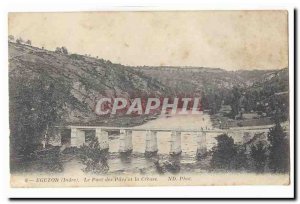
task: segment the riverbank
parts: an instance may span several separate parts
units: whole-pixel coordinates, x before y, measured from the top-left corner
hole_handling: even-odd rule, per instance
[[[210,118],[212,122],[212,124],[214,128],[225,129],[236,127],[257,126],[269,125],[273,124],[273,122],[270,117],[258,118],[246,118],[239,120],[232,119],[224,116],[220,114],[213,114],[215,115],[210,115]]]

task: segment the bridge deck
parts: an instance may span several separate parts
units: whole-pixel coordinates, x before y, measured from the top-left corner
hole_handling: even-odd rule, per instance
[[[71,125],[69,126],[63,127],[58,127],[61,128],[73,129],[71,128],[86,130],[99,128],[103,130],[109,130],[113,131],[124,130],[141,131],[145,131],[149,130],[150,131],[169,132],[173,131],[186,132],[197,132],[216,133],[224,133],[231,132],[250,131],[254,131],[261,130],[265,131],[274,126],[275,125],[256,126],[244,128],[240,128],[220,129],[197,129],[169,128],[154,128],[148,127],[150,128],[144,127],[116,127],[96,126],[81,126]]]

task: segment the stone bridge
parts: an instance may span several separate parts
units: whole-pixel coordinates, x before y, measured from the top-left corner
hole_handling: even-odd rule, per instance
[[[268,125],[266,126],[257,126],[249,128],[215,129],[208,130],[200,129],[185,129],[177,128],[179,129],[165,128],[153,128],[131,127],[115,127],[93,126],[74,126],[58,127],[57,130],[58,130],[57,134],[62,141],[61,130],[70,130],[70,141],[69,146],[74,147],[79,147],[86,143],[85,131],[95,131],[95,135],[99,142],[100,149],[105,150],[109,150],[109,131],[116,131],[120,133],[119,142],[119,152],[128,154],[132,152],[133,148],[132,139],[132,132],[146,132],[145,143],[146,141],[145,154],[146,156],[155,154],[158,152],[157,139],[157,132],[171,132],[171,142],[170,155],[178,155],[182,153],[181,146],[181,133],[186,132],[192,133],[197,135],[197,155],[195,156],[200,156],[206,153],[207,149],[206,142],[206,133],[215,133],[220,134],[224,133],[229,134],[233,132],[242,132],[244,142],[249,141],[255,133],[267,133],[272,125]],[[61,143],[58,145],[62,145]]]

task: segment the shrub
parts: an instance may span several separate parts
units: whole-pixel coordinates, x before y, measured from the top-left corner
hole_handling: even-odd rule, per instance
[[[81,146],[79,150],[79,156],[81,161],[85,166],[86,167],[82,170],[85,172],[98,173],[96,174],[106,173],[109,169],[109,167],[107,163],[107,158],[108,154],[107,151],[100,150],[100,146],[97,138],[95,137],[93,138],[92,138],[89,144]]]
[[[236,169],[237,170],[245,170],[249,169],[248,158],[247,159],[246,149],[244,145],[235,145],[235,150],[236,154],[235,155],[233,159],[232,157],[232,168]]]
[[[222,134],[217,137],[217,145],[213,151],[213,157],[212,155],[211,165],[213,168],[220,169],[225,169],[227,170],[232,168],[231,166],[231,162],[235,155],[236,155],[236,151],[234,145],[234,140],[226,134]]]
[[[8,38],[9,41],[14,41],[14,39],[15,39],[13,35],[9,35]]]
[[[275,126],[271,128],[270,129],[268,135],[268,139],[270,143],[269,148],[269,166],[272,171],[276,173],[283,173],[289,171],[289,146],[288,141],[284,132],[279,122],[277,122]]]
[[[18,38],[16,41],[16,43],[21,44],[24,42],[22,38]]]
[[[68,53],[68,52],[67,48],[63,46],[61,49],[61,51],[62,53],[67,55]]]
[[[267,157],[266,154],[266,148],[264,144],[260,141],[257,145],[253,145],[251,148],[251,150],[250,154],[254,161],[255,168],[257,173],[260,173],[264,171],[264,169]]]
[[[84,60],[84,57],[81,55],[76,54],[72,54],[71,53],[70,58],[78,60]]]
[[[28,41],[27,39],[26,44],[31,45],[31,41],[29,39]]]
[[[58,46],[55,50],[56,53],[62,53],[60,46],[59,48]]]
[[[63,46],[64,47],[59,48],[61,47],[57,47],[55,51],[56,53],[65,54],[66,54],[67,56],[68,52],[67,48]]]

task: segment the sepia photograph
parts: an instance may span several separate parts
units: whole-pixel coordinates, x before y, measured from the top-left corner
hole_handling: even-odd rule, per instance
[[[291,185],[291,153],[290,102],[289,26],[287,10],[199,10],[195,11],[108,11],[64,12],[9,12],[8,17],[8,32],[9,134],[10,185],[14,188],[77,187],[198,186],[281,185]]]

